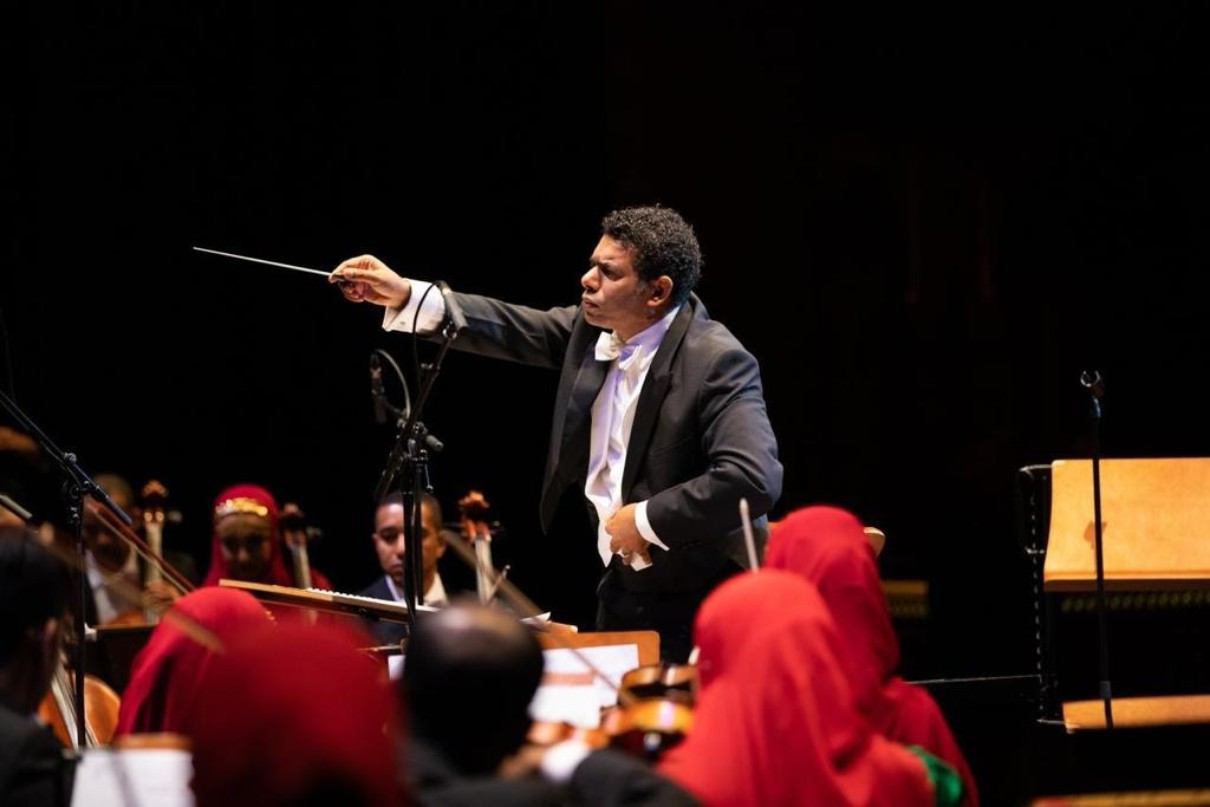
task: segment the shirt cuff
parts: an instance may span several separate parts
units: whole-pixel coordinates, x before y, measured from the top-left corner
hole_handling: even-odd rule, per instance
[[[435,332],[441,325],[445,317],[445,307],[443,295],[437,291],[432,283],[409,279],[411,286],[411,293],[407,304],[401,308],[387,307],[384,313],[383,329],[389,331],[414,332],[424,334]],[[413,322],[416,327],[413,331]]]
[[[592,753],[592,748],[580,739],[570,739],[555,744],[544,753],[540,765],[540,769],[544,777],[552,782],[563,783],[570,781],[575,771],[587,756]]]
[[[658,538],[650,524],[647,515],[647,500],[637,504],[635,510],[635,523],[638,530],[642,536],[647,542],[656,546],[666,551],[670,551],[669,547]]]

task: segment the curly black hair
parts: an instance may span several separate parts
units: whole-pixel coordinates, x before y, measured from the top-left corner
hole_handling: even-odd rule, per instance
[[[635,269],[640,279],[649,282],[666,273],[673,281],[671,302],[674,306],[685,301],[700,279],[702,260],[700,247],[693,229],[675,210],[657,205],[622,208],[607,214],[601,222],[602,234],[619,242],[632,251]]]

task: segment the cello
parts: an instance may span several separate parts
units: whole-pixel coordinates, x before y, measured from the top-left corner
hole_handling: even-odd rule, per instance
[[[65,748],[79,750],[75,728],[78,720],[74,695],[74,673],[67,669],[65,659],[61,656],[55,666],[49,691],[38,706],[37,715],[51,730],[54,735]],[[97,747],[109,744],[116,730],[120,705],[120,697],[113,689],[95,676],[86,673],[84,681],[85,747]]]
[[[148,547],[156,557],[162,556],[163,538],[163,527],[165,520],[165,503],[167,496],[167,490],[158,480],[150,479],[141,491],[144,504],[143,514],[144,532]],[[153,587],[162,581],[162,572],[155,562],[147,564],[143,580],[144,590]],[[159,617],[158,611],[150,607],[144,607],[144,620],[146,624],[157,624]]]
[[[495,594],[496,586],[493,580],[495,573],[491,550],[492,531],[486,517],[490,506],[481,491],[471,489],[458,502],[463,537],[471,544],[474,550],[475,561],[476,589],[481,604],[487,604]]]
[[[95,511],[103,526],[124,539],[143,559],[141,581],[143,589],[138,598],[140,605],[128,609],[101,624],[101,628],[153,625],[158,622],[159,614],[175,597],[192,589],[185,578],[162,559],[164,525],[167,519],[166,504],[168,492],[162,483],[152,478],[141,489],[142,508],[141,517],[145,539],[140,541],[135,532],[119,522],[100,518],[101,510]],[[155,592],[154,600],[163,601],[163,605],[157,606],[147,601],[146,592]],[[165,568],[172,569],[167,574]]]
[[[37,713],[65,747],[78,749],[78,719],[77,702],[74,696],[75,672],[67,668],[65,655],[60,654],[52,678],[50,689],[39,705]],[[109,744],[116,729],[120,697],[111,687],[96,676],[84,674],[84,699],[85,747]],[[140,537],[107,509],[90,497],[84,499],[84,508],[87,514],[99,521],[101,526],[127,541],[149,564],[158,565],[171,584],[182,591],[192,590],[192,585],[176,570],[162,560],[158,553],[153,554]],[[142,624],[142,611],[134,611],[134,616],[120,615],[106,624],[111,624],[119,619],[137,620],[134,624]],[[130,590],[123,593],[135,600],[139,594],[134,587],[120,582],[114,584]],[[70,641],[81,641],[81,637],[72,636]]]
[[[292,577],[297,588],[306,589],[313,588],[308,546],[308,534],[305,515],[295,503],[287,502],[279,512],[278,523],[282,541],[290,551],[292,562]]]

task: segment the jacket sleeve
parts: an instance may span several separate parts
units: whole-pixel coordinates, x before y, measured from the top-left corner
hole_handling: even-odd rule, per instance
[[[781,492],[783,470],[777,456],[776,440],[767,413],[757,360],[742,347],[734,346],[709,355],[694,404],[704,462],[699,474],[653,494],[648,501],[647,515],[654,532],[673,549],[679,544],[739,528],[738,501],[747,498],[753,520],[770,512]]]

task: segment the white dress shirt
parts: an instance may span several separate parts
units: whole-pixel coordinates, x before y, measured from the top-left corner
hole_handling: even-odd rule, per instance
[[[585,493],[598,514],[598,553],[606,566],[611,560],[610,537],[605,530],[606,521],[623,505],[621,486],[637,402],[645,379],[660,345],[678,310],[674,308],[659,320],[623,344],[611,333],[601,333],[595,353],[598,360],[612,360],[606,379],[593,404],[589,462]],[[667,546],[658,539],[647,518],[645,501],[637,504],[635,512],[636,526],[645,540],[665,550]],[[648,565],[640,556],[633,556],[630,563],[631,569],[640,570]]]
[[[589,464],[585,494],[594,506],[599,519],[598,552],[604,564],[608,565],[611,558],[609,535],[605,531],[605,523],[622,506],[621,487],[628,444],[639,394],[654,357],[680,306],[668,310],[664,317],[624,343],[620,343],[610,331],[601,333],[596,349],[597,360],[613,360],[606,379],[593,405]],[[430,333],[439,328],[445,316],[444,299],[432,283],[410,279],[411,294],[407,304],[399,309],[388,307],[384,313],[383,329],[396,331]],[[636,527],[646,541],[667,551],[668,547],[658,537],[648,521],[645,501],[637,504],[635,512]],[[638,571],[650,565],[635,555],[629,565]]]
[[[140,605],[141,599],[130,599],[131,594],[142,591],[142,585],[139,574],[137,555],[132,551],[122,569],[116,572],[107,572],[102,570],[91,552],[86,552],[86,569],[96,608],[96,616],[98,624],[103,624],[113,619],[120,614]]]
[[[442,607],[449,605],[448,597],[439,574],[435,572],[433,581],[423,595],[423,606]],[[389,575],[385,575],[385,580],[394,600],[398,602],[405,602],[405,594],[402,589],[397,586]]]

